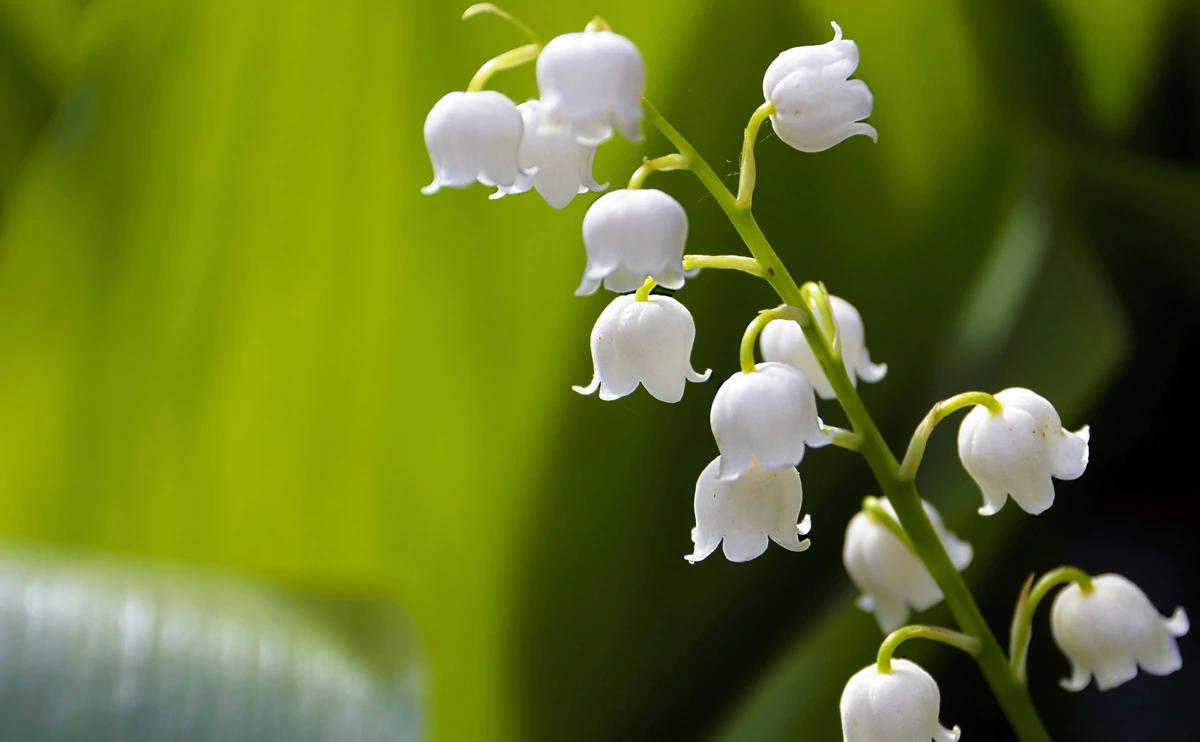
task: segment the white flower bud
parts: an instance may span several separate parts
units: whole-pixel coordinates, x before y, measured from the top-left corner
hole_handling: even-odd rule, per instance
[[[844,742],[956,742],[960,737],[960,728],[946,729],[939,722],[940,692],[936,682],[924,669],[909,660],[892,660],[892,672],[880,673],[875,663],[855,674],[846,685],[840,703]]]
[[[554,125],[566,128],[583,144],[597,145],[611,137],[614,123],[627,140],[640,141],[641,100],[645,81],[645,68],[640,51],[628,38],[606,31],[565,34],[552,39],[540,53],[536,66],[536,76],[541,99]]]
[[[544,107],[540,101],[531,100],[518,106],[524,122],[524,132],[518,155],[518,163],[522,171],[512,186],[502,186],[491,198],[497,198],[507,194],[523,193],[533,188],[554,208],[565,208],[577,194],[593,191],[600,192],[608,186],[597,183],[591,173],[597,146],[582,145],[566,130],[543,127],[545,116]]]
[[[862,609],[874,612],[881,629],[886,635],[907,623],[911,608],[918,611],[927,610],[941,601],[944,596],[920,559],[889,529],[864,512],[859,512],[851,520],[846,531],[843,553],[844,566],[851,579],[863,593],[856,604]],[[960,571],[970,564],[973,554],[972,547],[947,531],[937,511],[928,502],[922,501],[925,511],[955,567]],[[897,515],[886,497],[877,501],[895,520]]]
[[[512,186],[519,176],[518,154],[523,132],[522,116],[510,99],[495,91],[451,92],[440,99],[429,112],[424,125],[424,136],[434,169],[434,181],[421,192],[430,196],[442,187],[463,187],[476,181],[491,186]]]
[[[784,142],[803,152],[818,152],[829,148],[854,135],[866,135],[877,141],[877,132],[871,125],[859,122],[872,113],[873,97],[864,81],[848,79],[859,63],[859,52],[853,41],[843,39],[840,27],[834,22],[835,38],[823,45],[798,47],[784,51],[772,62],[764,76],[763,89],[765,99],[775,105],[776,113],[770,117],[774,130]]]
[[[1061,681],[1062,687],[1073,692],[1087,687],[1094,673],[1097,687],[1102,691],[1114,688],[1137,676],[1138,667],[1153,675],[1164,676],[1179,670],[1183,664],[1176,641],[1189,631],[1189,623],[1185,611],[1180,606],[1170,618],[1160,616],[1143,591],[1123,576],[1111,573],[1092,578],[1093,590],[1086,594],[1075,582],[1059,592],[1052,605],[1051,624],[1053,639],[1072,664],[1072,677]]]
[[[757,365],[754,373],[737,372],[722,384],[713,401],[710,418],[713,434],[721,453],[719,477],[723,481],[733,480],[743,475],[756,462],[768,470],[787,469],[797,466],[803,458],[805,445],[816,447],[827,445],[833,438],[823,431],[811,385],[799,371],[785,364],[766,362]]]
[[[801,371],[808,379],[822,399],[833,399],[836,395],[798,324],[790,320],[773,320],[767,324],[760,335],[760,346],[764,360],[788,364]],[[851,381],[855,383],[860,379],[868,383],[874,383],[883,379],[887,372],[887,364],[873,364],[865,344],[865,332],[862,317],[855,307],[840,297],[830,296],[831,309],[841,343],[841,350],[844,364]]]
[[[678,402],[682,397],[686,381],[701,382],[708,380],[711,370],[700,374],[692,369],[690,356],[695,336],[695,328],[692,316],[682,304],[670,297],[653,295],[645,301],[637,301],[633,295],[623,295],[614,299],[598,318],[591,333],[591,348],[594,365],[594,376],[588,387],[572,387],[581,394],[592,394],[598,390],[601,400],[614,400],[632,393],[641,382],[653,397],[667,403]]]
[[[687,214],[674,198],[656,189],[619,189],[603,195],[592,204],[583,219],[583,237],[587,254],[585,273],[576,295],[589,295],[595,292],[602,280],[606,289],[619,293],[634,291],[650,276],[666,289],[680,289],[684,284],[686,276],[682,261],[688,228]]]
[[[798,539],[810,531],[811,519],[807,516],[797,524],[804,496],[800,478],[796,469],[769,470],[753,464],[737,481],[726,482],[717,479],[722,457],[718,457],[703,470],[696,484],[695,503],[696,526],[692,531],[692,539],[695,545],[693,553],[685,557],[691,563],[706,559],[724,539],[723,551],[727,559],[734,562],[746,562],[766,552],[769,538],[790,551],[799,552],[809,549],[810,541]]]
[[[1055,494],[1051,477],[1070,481],[1082,475],[1088,463],[1090,431],[1087,426],[1073,433],[1063,429],[1058,413],[1048,401],[1031,391],[1021,388],[1009,388],[994,395],[1004,409],[994,414],[981,405],[976,407],[963,419],[958,436],[959,455],[964,467],[982,490],[985,502],[978,512],[983,515],[991,515],[999,511],[1010,495],[1029,514],[1040,514],[1053,505]]]

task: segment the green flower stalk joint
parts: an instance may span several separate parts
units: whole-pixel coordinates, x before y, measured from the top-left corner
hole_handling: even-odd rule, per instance
[[[960,731],[940,726],[940,693],[934,678],[912,662],[891,659],[896,646],[913,636],[938,640],[971,654],[1021,742],[1050,740],[1025,687],[1025,664],[1035,610],[1052,589],[1069,582],[1053,602],[1052,637],[1073,666],[1066,688],[1079,691],[1094,677],[1101,691],[1116,687],[1138,673],[1169,674],[1183,665],[1175,640],[1189,629],[1183,609],[1162,618],[1139,588],[1117,574],[1094,577],[1065,566],[1025,585],[1014,613],[1007,657],[959,573],[971,562],[972,548],[947,531],[933,506],[921,499],[914,482],[935,427],[952,413],[971,407],[957,434],[960,460],[984,494],[983,515],[995,514],[1010,497],[1030,515],[1044,512],[1054,503],[1053,479],[1078,479],[1089,463],[1089,429],[1067,432],[1051,402],[1026,389],[962,393],[936,404],[914,432],[903,461],[895,459],[857,391],[857,381],[882,382],[888,367],[870,362],[860,312],[816,281],[797,285],[750,213],[758,168],[754,151],[760,128],[768,121],[781,140],[801,152],[819,152],[858,134],[878,139],[876,129],[864,122],[874,105],[866,83],[850,79],[859,62],[859,48],[836,26],[832,42],[784,50],[763,74],[764,101],[746,124],[737,194],[733,193],[696,149],[642,96],[646,72],[638,47],[597,17],[582,31],[543,42],[533,30],[493,4],[469,7],[463,19],[489,14],[505,19],[532,42],[486,62],[464,90],[438,100],[426,119],[424,133],[435,175],[425,194],[478,182],[498,188],[493,197],[535,190],[554,208],[563,208],[581,193],[605,189],[591,177],[596,151],[617,132],[636,142],[645,117],[677,150],[643,162],[623,188],[594,200],[582,222],[587,263],[577,295],[591,295],[603,287],[619,294],[599,317],[590,336],[595,378],[578,392],[612,400],[633,393],[640,383],[659,401],[679,402],[687,383],[707,380],[690,365],[696,330],[691,314],[676,298],[651,294],[657,286],[678,291],[702,269],[736,270],[765,280],[784,303],[755,317],[740,344],[740,369],[717,390],[710,419],[719,454],[700,474],[695,489],[692,563],[702,561],[721,546],[730,562],[753,560],[773,541],[792,552],[808,549],[811,517],[800,518],[804,494],[798,470],[806,448],[833,445],[858,452],[868,463],[885,497],[868,499],[847,527],[843,555],[846,569],[885,632],[944,599],[960,631],[918,626],[899,627],[882,643],[877,661],[851,678],[840,701],[845,742],[954,742]],[[748,247],[751,256],[684,255],[688,222],[683,205],[662,191],[643,187],[650,174],[690,169],[709,191]],[[535,62],[539,99],[518,106],[498,92],[483,90],[493,73]],[[829,428],[818,418],[817,397],[838,401],[852,429]],[[763,362],[754,361],[755,342],[760,340]]]
[[[833,400],[836,396],[817,359],[805,338],[802,330],[796,323],[782,320],[772,322],[763,329],[760,339],[761,352],[764,359],[788,364],[795,367],[811,379],[817,393],[822,399]],[[836,296],[830,296],[830,309],[840,343],[843,362],[852,382],[862,381],[873,383],[881,381],[887,373],[887,364],[873,364],[866,346],[864,325],[861,315],[850,303]]]

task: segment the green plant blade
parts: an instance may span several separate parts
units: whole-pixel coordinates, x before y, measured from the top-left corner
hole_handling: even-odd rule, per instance
[[[274,739],[351,742],[422,739],[425,668],[408,620],[382,605],[356,607],[357,621],[350,632],[306,600],[244,579],[173,567],[160,567],[20,550],[9,546],[0,551],[0,703],[5,738],[31,740],[255,740]]]

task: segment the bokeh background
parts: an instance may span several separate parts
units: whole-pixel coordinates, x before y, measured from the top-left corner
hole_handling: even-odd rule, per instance
[[[427,110],[489,58],[524,41],[492,17],[461,24],[462,3],[443,0],[0,0],[0,579],[0,739],[836,740],[844,679],[871,660],[880,637],[839,567],[843,527],[873,484],[862,462],[842,450],[818,451],[802,465],[814,548],[800,556],[775,548],[749,564],[687,563],[694,477],[715,453],[706,418],[716,382],[690,387],[682,404],[662,406],[641,393],[607,405],[568,390],[591,376],[586,335],[608,297],[573,298],[583,260],[579,224],[591,195],[557,213],[532,194],[489,203],[481,187],[420,197],[431,174],[420,131]],[[980,498],[953,456],[953,424],[936,435],[919,484],[978,555],[966,574],[1002,637],[1024,576],[1068,561],[1095,572],[1120,571],[1144,586],[1160,609],[1198,608],[1194,422],[1200,410],[1194,371],[1200,334],[1200,6],[1188,0],[835,0],[727,2],[604,0],[592,7],[514,0],[506,6],[547,36],[580,28],[597,12],[643,48],[650,98],[734,183],[742,126],[760,101],[761,72],[782,48],[825,42],[836,19],[863,50],[859,75],[875,91],[878,146],[861,137],[820,155],[800,155],[770,136],[759,147],[758,219],[798,279],[820,279],[863,312],[871,354],[892,371],[863,395],[897,450],[933,400],[970,388],[1033,387],[1057,404],[1067,426],[1093,424],[1092,465],[1082,480],[1058,484],[1059,503],[1036,520],[1012,506],[986,521],[973,513]],[[1195,641],[1181,642],[1190,669],[1164,679],[1141,677],[1116,692],[1065,694],[1055,683],[1067,671],[1039,615],[1031,663],[1032,693],[1059,740],[1194,739]],[[705,273],[679,293],[699,326],[694,361],[721,379],[736,370],[736,343],[753,312],[774,302],[766,287],[741,274]],[[942,647],[905,646],[941,680],[944,719],[980,742],[1013,738],[969,660]],[[692,253],[741,252],[735,232],[687,173],[653,176],[689,209]],[[622,184],[642,156],[666,153],[666,142],[652,133],[644,144],[610,143],[598,155],[598,179]],[[492,83],[518,101],[536,93],[530,69],[501,73]],[[949,622],[943,608],[921,620]]]

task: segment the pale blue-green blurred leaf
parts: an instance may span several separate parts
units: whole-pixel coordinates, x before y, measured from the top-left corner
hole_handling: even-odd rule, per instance
[[[0,712],[5,740],[105,741],[284,740],[323,742],[410,741],[422,739],[426,669],[409,621],[385,605],[358,604],[351,626],[341,626],[311,603],[248,580],[174,567],[158,567],[36,552],[7,546],[0,555]]]

